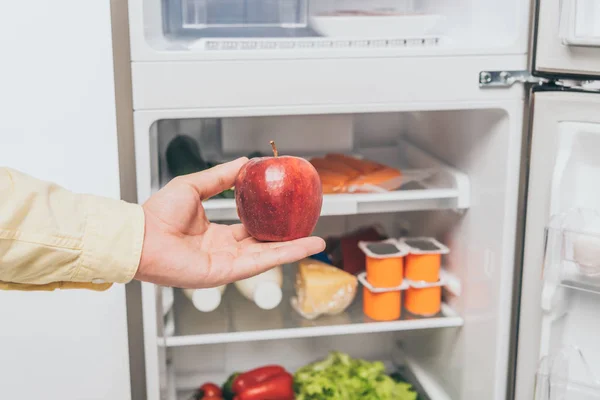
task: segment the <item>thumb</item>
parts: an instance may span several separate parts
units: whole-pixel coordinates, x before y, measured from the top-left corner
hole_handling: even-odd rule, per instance
[[[181,176],[180,180],[194,187],[200,196],[202,201],[216,195],[232,187],[239,172],[242,166],[248,162],[248,158],[242,157],[233,161],[218,165],[207,170],[191,174]]]

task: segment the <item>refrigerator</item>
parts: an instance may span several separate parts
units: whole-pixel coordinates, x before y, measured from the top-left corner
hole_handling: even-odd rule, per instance
[[[168,148],[182,134],[193,140],[202,159],[220,162],[256,152],[269,153],[269,140],[276,140],[280,153],[310,158],[338,152],[375,161],[399,169],[410,181],[396,190],[377,193],[326,194],[315,233],[330,239],[370,226],[392,237],[433,237],[450,250],[442,258],[443,303],[435,316],[415,317],[404,309],[399,320],[374,321],[363,313],[362,283],[352,304],[341,314],[306,320],[293,307],[296,265],[283,265],[282,301],[274,309],[263,310],[229,284],[212,311],[198,309],[180,289],[142,284],[144,381],[138,381],[149,400],[187,400],[203,382],[223,382],[232,373],[274,363],[293,371],[336,350],[365,360],[381,360],[392,371],[400,369],[424,399],[600,399],[600,347],[594,339],[600,319],[594,311],[600,299],[594,251],[600,228],[597,224],[600,195],[594,183],[600,175],[600,92],[600,1],[594,0],[455,0],[134,0],[128,1],[137,196],[141,204],[172,179]],[[210,221],[228,224],[238,221],[234,199],[220,197],[203,203]]]

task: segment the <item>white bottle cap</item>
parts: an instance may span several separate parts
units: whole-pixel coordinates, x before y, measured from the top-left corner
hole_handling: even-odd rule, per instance
[[[204,289],[199,289],[195,290],[192,297],[192,301],[195,307],[200,311],[205,312],[209,312],[213,311],[220,305],[221,299],[221,291],[217,288],[208,288]]]
[[[257,285],[254,292],[253,298],[256,305],[260,308],[265,310],[269,310],[274,308],[278,306],[282,299],[282,291],[278,284],[274,282],[262,282]]]

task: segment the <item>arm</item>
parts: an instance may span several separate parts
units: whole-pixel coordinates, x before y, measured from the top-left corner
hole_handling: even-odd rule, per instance
[[[13,170],[0,167],[0,289],[37,290],[53,290],[57,288],[82,288],[105,290],[113,283],[125,283],[133,279],[169,286],[188,288],[214,287],[259,274],[277,265],[294,262],[324,249],[325,242],[316,236],[278,243],[261,243],[251,237],[241,224],[223,225],[212,223],[208,220],[203,207],[203,201],[231,187],[240,169],[249,160],[242,158],[204,171],[176,178],[155,194],[142,206],[96,196],[75,194],[53,184],[40,181]]]
[[[9,168],[0,168],[0,289],[37,290],[51,290],[59,288],[83,288],[106,291],[113,282],[124,283],[130,281],[136,273],[140,259],[144,234],[144,216],[141,206],[101,197],[72,193],[56,185],[38,180]]]

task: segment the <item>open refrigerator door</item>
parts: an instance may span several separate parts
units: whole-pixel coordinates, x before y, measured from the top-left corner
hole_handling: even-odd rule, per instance
[[[593,332],[597,332],[600,327],[600,319],[597,314],[597,305],[600,300],[600,264],[598,254],[600,250],[600,214],[593,210],[576,208],[553,217],[546,231],[546,250],[544,266],[544,282],[542,292],[542,303],[543,313],[540,343],[542,355],[536,377],[536,400],[585,400],[600,399],[600,382],[597,377],[600,372],[600,347]]]
[[[583,77],[587,79],[599,79],[600,72],[600,1],[596,0],[537,0],[537,19],[533,55],[534,71],[547,75],[551,75],[560,78],[567,76],[572,77]]]
[[[600,144],[600,117],[597,112],[600,102],[600,94],[571,90],[555,90],[537,90],[533,95],[533,114],[531,150],[521,286],[516,366],[516,398],[531,398],[534,393],[535,379],[538,366],[538,394],[542,384],[561,385],[561,376],[552,363],[559,364],[564,357],[564,348],[576,347],[592,369],[593,375],[600,376],[600,347],[594,333],[600,329],[600,316],[597,311],[600,300],[600,283],[596,252],[600,250],[600,191],[594,183],[600,176],[600,163],[596,154]],[[578,379],[590,375],[585,371],[571,370],[567,386],[578,383],[589,386],[595,381],[585,378],[582,384]],[[575,395],[567,393],[566,397],[543,397],[548,398],[580,399]]]

